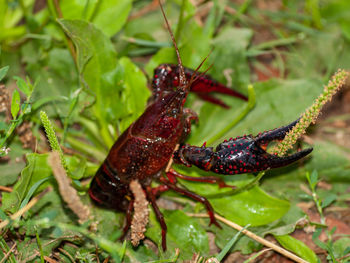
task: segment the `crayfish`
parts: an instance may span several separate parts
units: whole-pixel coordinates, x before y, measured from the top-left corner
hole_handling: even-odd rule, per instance
[[[215,148],[203,146],[199,147],[184,144],[186,138],[191,130],[191,122],[198,119],[196,113],[189,109],[184,107],[188,93],[192,91],[198,94],[201,98],[220,105],[226,107],[224,103],[208,94],[215,92],[237,97],[246,100],[245,96],[228,88],[212,79],[209,75],[188,69],[183,67],[177,46],[161,5],[164,17],[177,54],[178,65],[163,64],[155,69],[152,83],[153,95],[144,113],[122,133],[110,150],[108,155],[94,177],[89,190],[89,195],[97,203],[121,211],[126,211],[126,224],[124,228],[124,236],[130,226],[133,209],[133,196],[129,187],[131,181],[137,179],[145,192],[148,199],[151,203],[162,230],[162,248],[166,251],[166,235],[167,227],[162,214],[156,203],[156,198],[160,193],[171,190],[203,203],[209,213],[210,223],[220,227],[214,216],[213,208],[206,198],[176,185],[176,178],[193,181],[212,183],[216,183],[221,187],[232,187],[226,184],[220,178],[212,176],[204,177],[193,177],[182,175],[171,168],[165,171],[166,167],[172,157],[174,162],[189,166],[194,165],[206,171],[229,175],[247,173],[252,173],[288,165],[302,158],[311,152],[312,148],[300,151],[290,156],[280,157],[266,152],[266,147],[272,140],[282,140],[286,134],[298,121],[294,121],[289,125],[262,133],[255,137],[251,135],[226,140]],[[151,184],[154,179],[160,183],[159,187],[152,188]],[[176,145],[180,145],[179,149],[175,150]]]

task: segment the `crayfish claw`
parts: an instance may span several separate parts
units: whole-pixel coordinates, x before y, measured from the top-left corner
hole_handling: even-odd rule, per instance
[[[286,166],[304,157],[313,151],[313,148],[309,148],[297,152],[294,154],[288,156],[278,157],[274,155],[270,155],[267,161],[270,168],[277,168],[281,167]]]
[[[176,156],[175,161],[186,165],[191,164],[196,166],[201,169],[221,174],[231,174],[253,173],[270,169],[271,168],[276,168],[288,165],[308,155],[313,149],[311,148],[303,150],[289,156],[279,157],[275,154],[271,154],[266,151],[267,146],[271,141],[278,140],[282,140],[289,131],[298,123],[299,119],[287,125],[273,130],[264,132],[256,136],[247,135],[233,139],[226,140],[218,145],[214,151],[213,147],[199,147],[187,145],[182,146],[175,155]]]
[[[256,136],[255,139],[256,141],[260,146],[265,145],[272,141],[277,140],[283,140],[286,134],[299,122],[300,118],[298,118],[298,119],[291,123],[285,126],[280,127],[272,130],[266,131]]]

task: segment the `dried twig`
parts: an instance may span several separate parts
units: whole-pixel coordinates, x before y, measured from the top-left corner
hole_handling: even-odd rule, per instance
[[[51,257],[45,256],[44,255],[44,260],[48,262],[49,263],[57,263],[59,262],[55,260],[50,258]]]
[[[240,231],[247,236],[260,243],[267,247],[268,247],[290,259],[294,260],[295,262],[302,263],[308,263],[305,260],[286,250],[281,247],[274,244],[259,236],[258,236],[251,232],[245,229],[239,225],[231,221],[224,218],[217,214],[215,214],[215,218],[233,228],[239,231]],[[206,214],[199,214],[187,213],[187,215],[195,217],[210,217]]]
[[[166,174],[169,170],[170,170],[171,166],[173,163],[173,158],[171,158],[168,163],[165,169]],[[173,152],[177,151],[179,149],[179,145],[178,143],[175,147]]]
[[[136,12],[129,17],[128,20],[129,21],[130,21],[139,17],[140,17],[144,16],[150,12],[154,11],[158,9],[158,0],[153,0],[152,2],[137,12]]]
[[[145,239],[144,233],[145,233],[149,218],[148,202],[146,198],[146,196],[140,184],[137,180],[133,180],[130,184],[130,189],[132,192],[134,196],[134,212],[131,224],[131,242],[133,246],[137,246],[141,240]]]
[[[18,243],[14,243],[12,247],[10,249],[4,256],[0,262],[1,263],[7,262],[6,261],[15,248],[17,244]]]
[[[51,188],[48,188],[36,196],[32,198],[32,200],[25,206],[17,211],[17,212],[10,216],[11,219],[14,220],[20,217],[26,212],[32,208],[45,194],[51,190]],[[0,229],[1,229],[7,226],[10,222],[11,221],[7,219],[0,223]]]
[[[52,168],[54,176],[58,182],[59,190],[61,196],[71,210],[77,215],[79,219],[79,223],[82,223],[89,219],[90,213],[89,207],[84,205],[81,201],[78,195],[76,190],[71,185],[70,179],[68,177],[65,170],[61,164],[60,157],[58,152],[54,151],[54,152],[50,153],[49,160],[48,158],[49,163]]]
[[[11,192],[13,191],[13,189],[9,187],[4,186],[0,186],[0,191]]]

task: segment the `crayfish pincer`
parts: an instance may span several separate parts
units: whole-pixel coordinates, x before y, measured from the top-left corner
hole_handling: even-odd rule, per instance
[[[247,135],[233,139],[226,140],[218,145],[214,152],[212,147],[205,147],[205,144],[201,147],[191,146],[186,144],[181,146],[174,154],[174,161],[181,163],[189,167],[193,164],[199,168],[204,170],[227,175],[246,173],[254,173],[272,168],[276,168],[288,165],[300,159],[308,154],[312,151],[312,148],[306,149],[289,156],[284,157],[280,157],[266,152],[266,148],[268,143],[275,140],[282,140],[285,136],[297,123],[299,119],[286,126],[262,133],[255,137],[251,135]]]
[[[304,150],[288,157],[277,157],[266,152],[266,146],[270,141],[283,139],[285,135],[297,122],[296,121],[287,126],[266,132],[254,137],[250,135],[228,140],[218,145],[215,151],[210,147],[197,147],[184,144],[185,140],[191,129],[191,121],[197,120],[197,115],[189,109],[183,108],[189,91],[197,93],[201,98],[222,106],[227,107],[221,101],[209,95],[215,92],[237,97],[247,100],[245,96],[222,85],[214,80],[209,76],[183,67],[176,43],[162,8],[163,14],[177,54],[178,65],[161,64],[155,71],[152,83],[153,94],[149,104],[144,113],[124,131],[111,148],[106,158],[93,179],[89,191],[90,197],[98,204],[121,211],[126,211],[126,224],[124,228],[124,235],[129,230],[133,210],[134,198],[129,186],[132,180],[138,180],[146,194],[147,198],[151,203],[162,229],[162,248],[166,251],[166,234],[167,228],[162,214],[156,202],[156,197],[163,192],[171,190],[203,203],[209,213],[210,223],[220,227],[214,216],[213,208],[207,199],[186,189],[177,186],[177,178],[193,181],[213,183],[217,183],[220,187],[229,187],[220,178],[211,176],[205,177],[192,177],[179,174],[171,168],[165,171],[170,160],[174,155],[174,161],[188,166],[195,165],[204,170],[222,174],[238,174],[259,171],[284,166],[296,161],[310,153],[312,149]],[[152,188],[151,184],[154,179],[161,184],[156,188]],[[179,150],[173,152],[178,144],[182,145]]]

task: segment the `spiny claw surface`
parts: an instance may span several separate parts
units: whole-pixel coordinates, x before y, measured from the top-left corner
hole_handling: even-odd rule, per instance
[[[291,130],[299,120],[299,119],[290,124],[279,128],[262,133],[256,136],[249,135],[228,140],[218,145],[214,152],[213,147],[205,147],[205,145],[199,147],[187,145],[183,145],[179,150],[174,153],[174,160],[187,165],[194,165],[204,170],[222,174],[238,174],[263,171],[272,168],[276,168],[288,165],[302,158],[310,153],[313,149],[311,148],[303,150],[289,156],[282,157],[266,152],[266,148],[269,142],[276,140],[282,140],[290,129]]]

